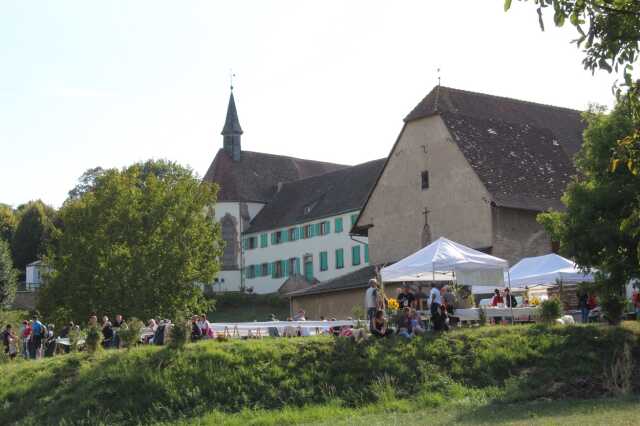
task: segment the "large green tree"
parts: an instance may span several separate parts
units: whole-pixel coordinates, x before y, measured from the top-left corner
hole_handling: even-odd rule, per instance
[[[628,279],[640,276],[640,84],[633,78],[633,66],[637,61],[640,50],[640,0],[530,0],[536,6],[540,25],[543,30],[545,14],[551,11],[555,25],[561,26],[568,22],[575,27],[578,37],[575,41],[578,47],[583,49],[585,68],[593,72],[600,70],[622,72],[623,82],[614,86],[618,103],[612,113],[606,114],[602,111],[591,111],[585,115],[588,127],[585,133],[583,147],[576,161],[578,175],[568,187],[563,200],[567,207],[566,212],[553,212],[540,215],[539,220],[560,241],[563,252],[575,258],[578,264],[586,268],[600,268],[606,275],[599,287],[610,322],[617,322],[624,301],[623,297],[624,285]],[[505,11],[509,9],[513,1],[504,0]]]
[[[14,268],[10,252],[9,244],[0,238],[0,309],[5,306],[13,302],[15,296],[17,284],[17,273]]]
[[[12,208],[8,205],[0,203],[0,239],[1,239],[7,242],[11,242],[17,223],[17,218]]]
[[[120,313],[141,318],[173,316],[179,311],[203,308],[205,303],[201,290],[194,285],[199,282],[210,282],[219,269],[219,260],[223,244],[218,225],[214,222],[213,211],[217,188],[213,185],[199,182],[189,169],[163,160],[136,164],[121,170],[103,170],[78,192],[72,194],[59,211],[64,228],[51,261],[54,271],[39,297],[39,310],[55,318],[64,314],[81,321],[92,313],[111,314]]]
[[[55,237],[56,231],[56,227],[54,223],[56,219],[56,211],[39,200],[38,200],[19,206],[17,210],[18,222],[11,241],[11,245],[14,263],[15,266],[22,275],[27,264],[36,260],[44,256],[47,252]]]

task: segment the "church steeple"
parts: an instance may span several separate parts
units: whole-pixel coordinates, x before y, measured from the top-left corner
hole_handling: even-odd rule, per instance
[[[231,156],[234,161],[240,161],[241,155],[241,136],[243,132],[239,122],[237,111],[233,94],[233,86],[231,86],[231,90],[226,117],[226,120],[221,134],[223,135],[223,147],[226,153]]]

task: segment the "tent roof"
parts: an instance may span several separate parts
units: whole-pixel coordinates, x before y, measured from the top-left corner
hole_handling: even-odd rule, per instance
[[[510,277],[511,287],[518,287],[542,285],[555,285],[559,279],[565,283],[594,282],[594,273],[583,273],[576,264],[572,261],[556,254],[549,254],[541,256],[524,258],[514,265],[509,271]]]
[[[440,236],[439,239],[411,255],[381,270],[382,280],[386,282],[401,281],[416,281],[423,280],[430,281],[435,272],[437,281],[439,273],[447,273],[452,271],[499,270],[508,269],[508,261],[480,252]],[[451,276],[446,280],[451,280]]]

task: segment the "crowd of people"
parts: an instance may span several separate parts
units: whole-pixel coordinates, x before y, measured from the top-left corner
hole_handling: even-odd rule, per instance
[[[2,340],[4,351],[12,360],[19,355],[26,359],[36,359],[52,355],[55,348],[54,325],[52,324],[45,325],[39,319],[37,315],[34,315],[31,320],[23,320],[19,330],[14,330],[11,324],[7,324],[2,333]]]

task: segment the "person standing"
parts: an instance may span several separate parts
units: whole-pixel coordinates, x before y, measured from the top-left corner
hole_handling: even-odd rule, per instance
[[[114,340],[114,332],[112,324],[107,316],[104,316],[103,319],[102,330],[103,340],[102,344],[104,348],[109,348],[113,346]]]
[[[4,346],[4,351],[11,359],[15,358],[17,354],[17,350],[16,346],[17,336],[13,333],[11,324],[7,324],[4,331],[1,333],[3,346]]]
[[[581,322],[583,323],[587,323],[588,321],[588,316],[589,312],[588,301],[589,298],[587,292],[583,290],[579,295],[578,300],[578,307],[581,313]]]
[[[365,300],[364,302],[367,315],[367,319],[371,327],[371,323],[378,309],[378,290],[377,279],[373,278],[369,280],[369,286],[365,292]]]
[[[433,325],[435,331],[442,331],[444,328],[444,318],[442,314],[442,300],[441,293],[438,287],[434,284],[431,289],[429,298],[430,304],[430,308],[431,318]]]
[[[21,347],[23,358],[28,359],[30,354],[29,349],[29,342],[31,334],[31,326],[28,320],[23,320],[20,333],[22,349]]]
[[[30,358],[35,359],[39,358],[41,354],[42,344],[43,339],[45,336],[46,330],[43,324],[39,320],[37,315],[34,315],[32,319],[31,329],[30,348]]]

